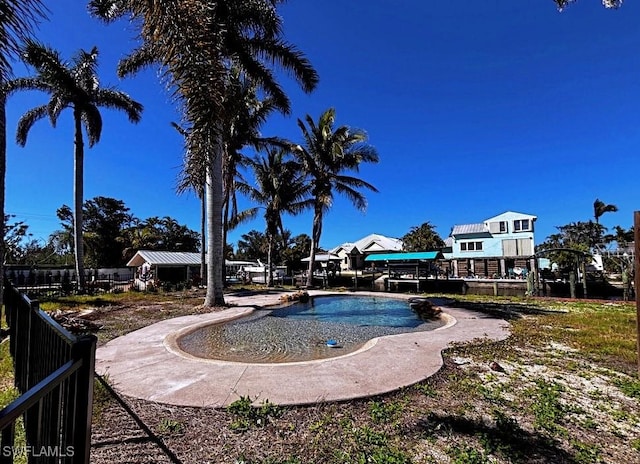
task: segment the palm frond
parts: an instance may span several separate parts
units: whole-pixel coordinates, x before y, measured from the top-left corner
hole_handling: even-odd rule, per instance
[[[123,16],[130,11],[128,3],[126,0],[91,0],[88,7],[90,14],[95,17],[101,19],[106,22],[114,21]]]
[[[136,123],[140,121],[143,110],[143,105],[132,99],[129,95],[124,92],[112,89],[97,89],[93,95],[93,99],[96,105],[118,110],[123,111],[126,113],[130,122]]]
[[[140,47],[136,49],[118,63],[117,74],[120,78],[130,76],[142,70],[159,63],[159,53],[156,49],[153,44],[149,44],[145,43]]]
[[[46,83],[36,78],[30,77],[24,77],[10,80],[1,84],[0,90],[5,96],[9,96],[17,91],[30,90],[38,90],[47,92],[52,88]]]
[[[100,141],[103,123],[102,118],[97,106],[90,104],[82,106],[80,114],[82,122],[86,132],[89,146],[92,147]]]
[[[249,45],[255,54],[265,60],[286,70],[299,84],[305,93],[309,93],[315,90],[319,82],[319,76],[317,72],[303,53],[294,46],[285,42],[280,38],[255,37],[249,40]]]
[[[22,48],[22,43],[30,38],[35,27],[41,20],[45,19],[48,11],[41,0],[5,0],[0,3],[0,51],[0,81],[4,82],[10,79],[12,72],[12,68],[11,63],[14,58],[21,54]]]
[[[25,146],[29,131],[35,122],[45,117],[49,114],[47,105],[42,105],[26,112],[18,121],[16,133],[16,141],[18,145]]]
[[[22,53],[23,60],[29,65],[36,69],[38,78],[52,86],[55,82],[57,88],[70,92],[76,85],[72,71],[62,59],[58,51],[32,40],[25,41]]]

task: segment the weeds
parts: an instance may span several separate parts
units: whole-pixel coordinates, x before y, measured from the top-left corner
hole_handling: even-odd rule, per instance
[[[385,422],[389,423],[396,419],[403,409],[403,406],[398,402],[383,402],[373,401],[370,406],[370,415],[373,421],[379,423]]]
[[[459,447],[450,447],[447,453],[451,458],[451,464],[487,464],[491,461],[480,451],[468,446]]]
[[[635,379],[631,378],[619,378],[614,381],[614,385],[620,389],[624,394],[631,398],[640,399],[640,380]]]
[[[587,444],[577,441],[572,441],[571,444],[574,450],[576,451],[574,457],[575,462],[579,464],[594,464],[602,462],[601,454],[601,450],[597,445],[593,445]]]
[[[264,427],[273,419],[281,416],[283,411],[280,407],[266,400],[258,407],[254,407],[250,396],[241,396],[240,398],[229,405],[226,409],[230,414],[236,417],[230,426],[232,430],[240,432],[246,431],[253,427]]]
[[[162,434],[176,435],[183,435],[185,428],[183,423],[174,419],[162,418],[160,421],[158,428]]]
[[[560,393],[563,389],[560,385],[554,382],[549,382],[545,380],[536,381],[537,387],[534,393],[534,401],[532,407],[532,411],[534,415],[534,427],[548,432],[553,435],[565,433],[564,429],[559,425],[565,414],[565,410],[560,400]]]
[[[437,391],[435,388],[428,384],[422,383],[414,385],[414,389],[416,390],[428,397],[433,398],[437,397]]]

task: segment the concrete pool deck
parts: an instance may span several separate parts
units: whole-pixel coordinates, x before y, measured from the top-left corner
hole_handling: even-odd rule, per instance
[[[481,338],[500,340],[509,336],[508,322],[480,313],[441,305],[447,325],[433,331],[417,332],[381,337],[370,341],[357,351],[339,357],[305,362],[260,364],[232,362],[197,358],[179,350],[175,343],[176,338],[199,327],[248,315],[257,307],[273,305],[279,302],[279,293],[247,296],[225,296],[226,302],[235,306],[225,310],[206,314],[186,316],[162,321],[115,339],[98,348],[96,355],[96,373],[107,376],[111,385],[122,394],[140,399],[181,406],[224,407],[242,397],[250,397],[257,405],[267,400],[278,405],[296,405],[348,400],[382,394],[414,384],[436,373],[444,363],[440,352],[454,342],[463,342]],[[409,299],[411,295],[359,292],[355,294]],[[336,292],[310,291],[311,296],[328,295],[355,295]]]

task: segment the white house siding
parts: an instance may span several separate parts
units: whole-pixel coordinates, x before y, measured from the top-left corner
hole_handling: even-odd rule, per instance
[[[364,266],[364,260],[367,255],[378,253],[398,252],[403,250],[403,242],[399,239],[387,237],[379,234],[370,234],[355,242],[347,242],[330,250],[330,253],[337,255],[340,259],[340,271],[352,270],[356,267],[361,270]],[[351,263],[353,257],[357,262]]]

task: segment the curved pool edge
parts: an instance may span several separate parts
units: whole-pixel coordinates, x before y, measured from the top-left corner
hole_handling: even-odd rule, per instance
[[[180,348],[178,341],[181,337],[188,335],[199,329],[214,324],[225,323],[245,316],[241,316],[212,322],[203,322],[188,326],[176,332],[168,334],[165,338],[163,342],[166,349],[177,356],[192,360],[214,364],[216,365],[222,363],[245,365],[251,364],[269,366],[285,364],[308,364],[321,362],[330,359],[354,355],[363,350],[369,349],[377,343],[377,339],[383,337],[377,337],[367,341],[358,349],[348,353],[328,358],[314,360],[302,361],[270,363],[266,362],[248,362],[232,361],[221,359],[211,358],[207,358],[196,356]]]
[[[241,317],[253,311],[252,306],[266,307],[250,297],[229,302],[238,305],[224,311],[194,316],[185,316],[160,322],[113,340],[98,349],[96,356],[96,372],[108,375],[110,381],[117,390],[126,395],[147,400],[182,406],[224,407],[241,397],[251,397],[257,405],[265,400],[282,405],[315,404],[321,402],[343,401],[386,393],[414,384],[429,377],[439,370],[443,363],[441,351],[454,342],[463,342],[479,338],[502,339],[508,337],[509,331],[506,321],[470,311],[443,306],[443,312],[449,320],[446,326],[427,332],[414,332],[377,338],[372,345],[338,357],[291,363],[244,363],[204,359],[193,356],[182,356],[171,349],[169,335],[231,317]],[[346,293],[311,291],[311,296]],[[375,292],[375,296],[405,297],[401,295]],[[279,297],[272,295],[275,303]]]
[[[205,327],[216,324],[223,324],[229,322],[251,315],[256,311],[255,307],[245,307],[251,309],[245,313],[231,315],[225,318],[217,318],[211,321],[203,321],[193,324],[185,326],[175,332],[169,333],[165,338],[163,342],[166,349],[176,355],[186,359],[214,364],[227,363],[245,365],[249,364],[271,366],[271,365],[296,364],[310,364],[319,363],[327,360],[356,355],[361,352],[370,349],[378,343],[378,340],[383,338],[401,336],[406,334],[392,334],[379,337],[375,337],[367,341],[357,349],[344,354],[339,354],[331,357],[313,360],[282,362],[246,362],[196,356],[181,348],[179,343],[179,339]],[[444,319],[444,324],[429,331],[441,330],[452,326],[457,322],[455,318],[445,312],[441,312],[438,316],[440,319]],[[328,292],[321,295],[312,295],[315,296],[363,296],[361,295]],[[262,309],[272,309],[272,305],[261,308]],[[381,296],[379,293],[374,296]],[[239,309],[244,307],[236,307]]]

